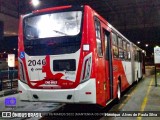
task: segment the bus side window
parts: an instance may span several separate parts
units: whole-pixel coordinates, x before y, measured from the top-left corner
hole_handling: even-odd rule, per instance
[[[138,54],[138,62],[142,62],[142,53],[139,49]]]
[[[123,49],[122,38],[118,37],[118,42],[119,54],[119,58],[123,59],[124,57],[124,53]]]
[[[137,61],[137,53],[136,46],[133,47],[134,56],[134,60]]]
[[[104,42],[105,50],[104,48],[105,59],[108,60],[109,60],[109,50],[110,46],[109,48],[110,44],[109,46],[110,42],[109,43],[110,39],[110,34],[107,30],[103,28],[103,34]]]
[[[112,33],[112,42],[113,54],[114,58],[118,58],[119,57],[118,50],[118,46],[117,35],[114,33]]]
[[[101,30],[100,21],[97,19],[99,18],[95,18],[95,26],[96,36],[97,50],[98,56],[101,57],[102,55],[102,45],[101,34]]]
[[[123,40],[123,44],[124,54],[124,59],[127,60],[127,51],[126,40]]]
[[[127,43],[127,59],[130,60],[131,60],[131,56],[130,49],[130,45],[131,44]]]

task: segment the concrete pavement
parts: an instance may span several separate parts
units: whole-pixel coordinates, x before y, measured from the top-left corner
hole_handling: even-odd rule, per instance
[[[159,116],[160,114],[160,76],[158,76],[157,82],[158,80],[158,85],[159,86],[155,87],[155,81],[154,76],[150,76],[140,81],[137,85],[132,87],[122,98],[121,102],[113,107],[109,112],[113,112],[128,113],[126,114],[132,113],[131,115],[133,116],[133,112],[137,113],[139,114],[134,116],[136,117],[105,117],[101,118],[101,120],[159,120],[160,118],[160,116],[159,117],[155,117],[158,114],[155,113],[158,113]]]

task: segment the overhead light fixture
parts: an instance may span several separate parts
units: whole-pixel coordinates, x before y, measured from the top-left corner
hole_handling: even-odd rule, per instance
[[[31,4],[35,7],[37,7],[40,3],[40,1],[38,0],[31,0]]]
[[[137,41],[137,44],[140,44],[140,41]]]
[[[147,44],[144,46],[148,47],[150,45]]]

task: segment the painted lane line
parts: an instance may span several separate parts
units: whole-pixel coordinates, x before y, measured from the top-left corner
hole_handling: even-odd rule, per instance
[[[152,78],[149,85],[147,92],[144,98],[141,106],[140,111],[143,112],[147,104],[148,98],[148,96],[150,92],[152,85],[154,79]],[[138,119],[136,120],[141,120],[143,118],[140,116],[136,118]]]
[[[137,90],[136,87],[138,86],[134,87],[132,91],[130,91],[132,92],[126,95],[123,95],[128,97],[121,103],[121,104],[118,108],[118,110],[123,110],[121,109],[125,106],[123,105],[127,105],[126,104],[131,98],[136,91]]]

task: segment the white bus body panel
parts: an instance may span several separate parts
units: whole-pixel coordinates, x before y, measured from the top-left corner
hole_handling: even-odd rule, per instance
[[[123,68],[128,82],[130,85],[133,83],[132,78],[132,67],[131,69],[132,66],[131,61],[122,61]]]
[[[42,89],[34,89],[30,88],[27,84],[24,83],[19,80],[18,79],[19,90],[23,92],[21,93],[20,94],[20,98],[21,100],[36,101],[48,101],[57,102],[74,103],[96,103],[96,86],[95,79],[91,79],[87,81],[78,85],[75,89]],[[69,95],[72,95],[71,99],[67,99],[68,94]],[[37,95],[38,97],[38,99],[36,99],[32,96],[34,95]],[[86,94],[86,92],[92,93],[90,94]]]

